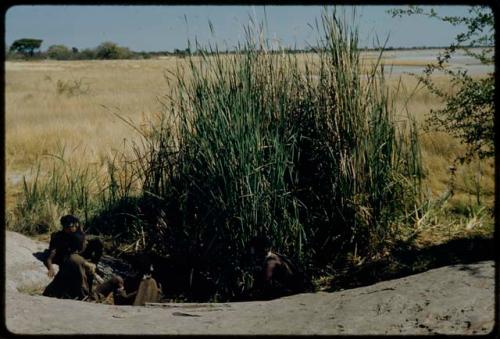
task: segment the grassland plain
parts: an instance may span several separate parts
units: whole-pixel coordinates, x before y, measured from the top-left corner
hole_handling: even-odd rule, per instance
[[[113,152],[131,150],[127,145],[139,141],[140,135],[115,115],[115,112],[139,126],[162,109],[161,99],[169,93],[170,83],[165,79],[178,67],[186,67],[186,58],[167,57],[159,59],[141,60],[6,62],[5,92],[6,202],[7,212],[14,207],[22,186],[23,175],[32,176],[32,170],[39,160],[50,155],[61,155],[61,150],[65,148],[65,156],[81,164],[92,164],[98,167],[106,167],[105,159],[111,157]],[[449,236],[475,230],[480,226],[491,228],[491,219],[481,217],[486,214],[472,210],[479,194],[483,203],[489,208],[493,207],[494,189],[494,173],[493,160],[473,163],[457,167],[454,195],[449,201],[449,209],[460,217],[452,222],[445,223],[438,215],[422,214],[422,223],[431,224],[434,231],[438,228],[444,228]],[[449,188],[451,178],[449,168],[456,156],[463,152],[463,146],[449,135],[436,132],[426,132],[422,129],[420,133],[421,149],[425,171],[424,188],[430,197],[437,198]],[[442,107],[440,100],[418,85],[417,80],[411,75],[394,73],[387,81],[388,90],[395,94],[395,105],[402,114],[407,109],[422,125],[430,109]],[[398,60],[389,57],[383,60],[387,65],[400,66],[423,67],[430,62],[424,58]],[[452,91],[449,81],[443,77],[435,76],[436,82],[443,88]],[[363,57],[368,67],[377,58],[373,53],[364,53]],[[300,55],[299,60],[305,64],[311,55]],[[430,228],[427,239],[432,238]]]

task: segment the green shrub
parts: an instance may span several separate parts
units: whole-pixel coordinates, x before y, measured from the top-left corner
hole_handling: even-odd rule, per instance
[[[84,49],[78,53],[77,53],[75,57],[79,59],[86,60],[91,60],[96,59],[96,49],[92,49],[86,48],[88,49]]]
[[[73,55],[73,52],[67,47],[63,45],[53,45],[48,48],[47,53],[48,57],[52,59],[59,60],[68,60],[72,59]]]
[[[99,45],[96,49],[95,55],[97,59],[126,59],[132,57],[132,52],[127,48],[118,46],[118,45],[112,42],[104,42]]]
[[[442,108],[431,110],[427,120],[426,128],[446,132],[458,138],[466,147],[466,152],[455,159],[461,162],[468,162],[475,161],[476,155],[480,158],[490,158],[494,156],[494,142],[495,138],[494,123],[494,111],[495,75],[493,71],[483,78],[474,78],[465,71],[447,67],[457,51],[463,51],[467,56],[472,58],[484,65],[493,65],[495,60],[494,46],[495,42],[494,16],[492,8],[484,5],[470,6],[467,15],[447,16],[441,16],[433,8],[426,10],[419,6],[412,5],[405,9],[394,9],[387,11],[394,16],[413,15],[420,15],[439,20],[452,26],[460,24],[468,29],[457,34],[452,44],[436,57],[437,64],[432,63],[427,66],[421,75],[415,75],[422,84],[433,94],[440,98],[446,105]],[[447,92],[441,90],[431,77],[436,71],[448,78],[452,90]],[[480,48],[479,52],[472,48]]]

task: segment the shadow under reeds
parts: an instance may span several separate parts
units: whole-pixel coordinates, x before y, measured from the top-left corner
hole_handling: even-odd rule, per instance
[[[334,272],[333,278],[325,291],[332,292],[344,289],[366,286],[382,281],[400,278],[406,276],[423,272],[435,268],[451,265],[467,264],[484,260],[494,260],[494,239],[478,236],[470,238],[463,238],[450,240],[449,242],[423,248],[417,248],[411,245],[405,244],[398,245],[389,256],[385,258],[368,262],[360,266],[347,268]],[[474,274],[473,270],[469,273]]]

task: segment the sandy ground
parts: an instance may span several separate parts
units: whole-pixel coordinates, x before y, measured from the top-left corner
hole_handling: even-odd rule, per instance
[[[32,254],[46,248],[47,244],[34,241],[14,232],[6,232],[6,296],[5,320],[8,331],[18,334],[233,334],[469,334],[486,334],[494,330],[494,261],[484,261],[472,264],[448,266],[407,277],[378,283],[370,286],[330,293],[324,292],[301,294],[271,301],[207,304],[167,304],[163,307],[139,307],[106,305],[28,295],[22,292],[48,284],[46,269]]]

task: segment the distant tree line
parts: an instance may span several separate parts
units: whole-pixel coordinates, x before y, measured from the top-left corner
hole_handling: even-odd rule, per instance
[[[19,60],[23,59],[36,60],[50,59],[53,60],[81,60],[132,59],[147,59],[160,56],[178,56],[183,57],[192,54],[197,55],[201,53],[198,51],[191,53],[190,48],[182,49],[174,49],[172,52],[168,51],[141,52],[133,51],[126,47],[120,46],[114,42],[106,41],[94,48],[88,48],[80,50],[76,47],[69,47],[62,44],[52,45],[45,51],[40,50],[43,40],[37,39],[30,39],[24,38],[14,41],[10,47],[5,46],[5,56],[6,60]]]
[[[13,42],[10,48],[6,49],[6,60],[25,59],[42,59],[65,60],[77,60],[100,59],[128,59],[145,57],[142,53],[133,52],[129,48],[120,46],[113,42],[104,42],[94,48],[88,48],[81,50],[75,47],[68,47],[61,44],[49,46],[46,52],[42,52],[40,48],[43,40],[33,39],[20,39]]]
[[[41,51],[40,48],[43,40],[24,38],[14,41],[10,47],[5,49],[6,51],[5,56],[6,60],[17,60],[21,59],[40,60],[44,59],[59,60],[90,60],[123,59],[143,59],[156,58],[162,56],[171,56],[184,57],[190,55],[198,55],[202,54],[209,55],[213,52],[204,50],[196,50],[192,51],[189,47],[185,49],[175,49],[172,51],[162,51],[140,52],[134,51],[110,41],[104,42],[94,48],[88,48],[80,50],[76,47],[69,47],[62,44],[48,46],[47,51]],[[308,53],[318,51],[318,47],[309,46],[303,49],[297,48],[284,48],[280,50],[271,50],[270,53]],[[404,47],[394,47],[390,46],[383,49],[388,50],[440,49],[445,48],[441,46],[430,46],[424,47],[420,46]],[[236,52],[230,50],[218,51],[219,54],[232,54]],[[365,51],[379,50],[381,48],[360,48]],[[474,47],[490,47],[488,46],[479,46],[475,45]]]

